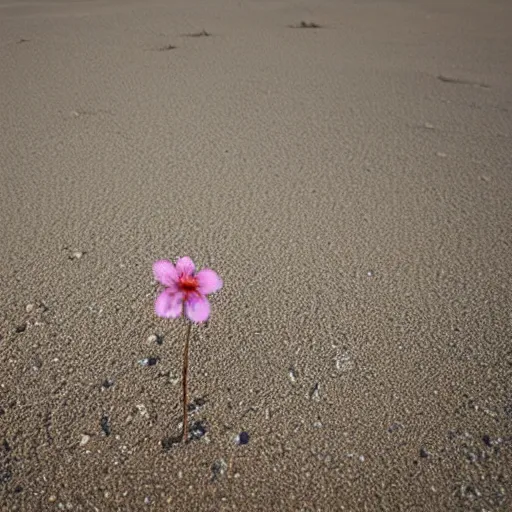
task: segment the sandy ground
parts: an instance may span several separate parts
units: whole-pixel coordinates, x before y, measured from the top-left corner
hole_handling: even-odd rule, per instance
[[[512,511],[512,256],[512,4],[506,0],[364,1],[276,0],[0,1],[0,375],[0,502],[2,510],[344,511]],[[204,403],[192,417],[207,429],[203,438],[164,451],[161,440],[178,433],[181,414],[180,375],[185,324],[155,317],[152,261],[186,254],[217,270],[226,287],[213,299],[211,322],[192,331],[190,397]],[[242,430],[250,435],[248,444],[239,447],[233,440]],[[143,367],[137,361],[152,356],[157,364]],[[301,21],[318,24],[321,28],[300,28]]]

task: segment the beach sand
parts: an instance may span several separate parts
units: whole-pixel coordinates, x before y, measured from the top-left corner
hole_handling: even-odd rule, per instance
[[[322,1],[318,0],[0,1],[0,510],[347,511],[512,511],[512,255],[512,4],[504,0]],[[190,254],[199,267],[210,266],[222,276],[225,287],[213,298],[210,322],[192,329],[189,394],[204,405],[191,417],[206,429],[206,435],[183,446],[161,441],[178,434],[182,408],[180,379],[185,323],[155,317],[152,262]],[[234,441],[241,431],[250,434],[245,446]],[[145,358],[156,358],[152,367],[138,364]]]

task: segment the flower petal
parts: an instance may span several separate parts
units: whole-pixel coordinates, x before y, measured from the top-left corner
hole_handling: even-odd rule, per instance
[[[166,286],[173,286],[177,282],[178,278],[178,274],[175,267],[170,261],[166,260],[158,260],[153,265],[153,271],[155,279],[162,284]]]
[[[185,303],[185,313],[188,318],[192,321],[198,323],[204,322],[208,319],[210,312],[210,305],[207,298],[202,296],[195,296],[189,298]]]
[[[221,278],[217,274],[217,273],[210,269],[203,269],[196,274],[196,278],[199,284],[198,289],[200,293],[204,295],[214,293],[221,289],[223,285]]]
[[[173,293],[168,290],[164,290],[157,298],[155,302],[155,311],[158,316],[165,318],[177,318],[182,315],[183,303],[183,295],[180,293]]]
[[[191,258],[187,257],[183,257],[179,259],[178,260],[176,264],[176,269],[178,276],[184,275],[187,276],[194,274],[195,270],[195,266]]]

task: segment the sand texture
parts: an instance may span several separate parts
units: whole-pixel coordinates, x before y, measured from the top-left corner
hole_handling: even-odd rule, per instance
[[[511,511],[512,499],[512,2],[503,0],[0,0],[0,510],[142,511]],[[213,297],[211,321],[192,330],[189,391],[196,439],[186,444],[168,445],[182,421],[180,376],[186,323],[157,318],[152,307],[157,290],[151,271],[154,260],[190,255],[199,267],[210,266],[222,276],[225,287]],[[246,445],[234,442],[241,432],[249,434]]]

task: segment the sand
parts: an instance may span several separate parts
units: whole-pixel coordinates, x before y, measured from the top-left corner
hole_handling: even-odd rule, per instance
[[[322,1],[266,0],[28,1],[0,0],[0,498],[1,510],[346,511],[512,511],[512,257],[512,4],[506,0]],[[210,266],[222,276],[225,286],[213,299],[209,324],[192,328],[189,396],[201,404],[191,418],[207,430],[200,439],[164,450],[161,441],[178,433],[181,416],[180,376],[186,323],[157,318],[152,310],[156,289],[151,270],[154,260],[190,254],[199,267]],[[241,431],[250,435],[246,445],[235,444]],[[156,358],[152,367],[139,364],[145,358]]]

